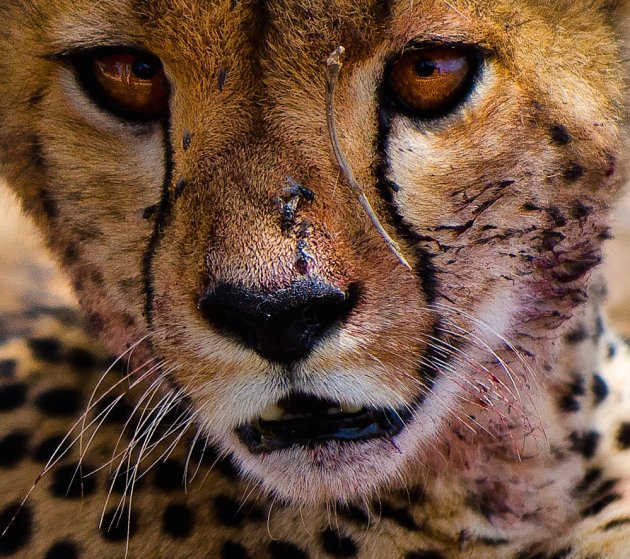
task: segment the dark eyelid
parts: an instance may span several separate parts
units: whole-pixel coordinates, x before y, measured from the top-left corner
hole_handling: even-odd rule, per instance
[[[43,54],[40,58],[55,62],[71,62],[82,57],[93,56],[99,56],[116,53],[133,54],[144,56],[160,61],[158,57],[143,46],[125,43],[114,43],[112,44],[86,45],[80,45],[53,52]]]
[[[455,48],[464,49],[477,52],[484,57],[495,56],[495,52],[490,46],[472,41],[462,40],[443,39],[433,38],[431,39],[421,38],[410,40],[397,54],[405,54],[410,50],[419,50],[427,48]]]

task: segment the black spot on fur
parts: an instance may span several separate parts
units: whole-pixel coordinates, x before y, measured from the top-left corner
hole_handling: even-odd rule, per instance
[[[42,144],[40,139],[36,136],[31,136],[30,141],[29,158],[33,165],[43,171],[43,169],[46,165],[46,161]]]
[[[588,432],[582,433],[575,432],[571,434],[570,438],[572,445],[572,450],[579,453],[587,459],[591,459],[595,456],[601,438],[599,433],[592,431]]]
[[[591,487],[601,479],[603,474],[601,468],[592,468],[588,470],[579,484],[576,488],[577,492],[580,493],[585,492],[591,489]]]
[[[182,144],[183,150],[186,151],[190,148],[192,141],[192,135],[190,131],[189,130],[185,130],[183,135]]]
[[[0,467],[9,467],[18,464],[28,454],[28,442],[29,438],[27,434],[22,432],[14,432],[0,439]]]
[[[189,444],[191,458],[196,462],[208,466],[212,466],[215,462],[217,458],[217,453],[213,446],[205,439],[198,438],[190,441]]]
[[[562,227],[566,226],[568,222],[567,218],[562,215],[560,211],[557,207],[550,207],[547,211],[555,226],[558,227]]]
[[[104,286],[105,282],[104,278],[101,272],[97,270],[91,270],[90,273],[90,279],[95,286],[100,287]]]
[[[162,520],[162,529],[164,533],[174,538],[185,538],[191,534],[194,524],[194,514],[189,508],[182,504],[174,504],[168,506],[163,515]]]
[[[502,538],[481,537],[476,540],[482,544],[491,547],[500,547],[510,544],[509,540]]]
[[[65,356],[65,361],[77,370],[87,371],[93,369],[96,365],[98,360],[95,355],[86,349],[76,347],[69,349]]]
[[[579,412],[581,408],[578,400],[571,394],[568,394],[561,397],[558,403],[558,406],[561,411],[568,413],[574,413]]]
[[[517,554],[514,559],[549,559],[541,553],[535,552],[531,547]]]
[[[17,368],[17,361],[13,359],[4,359],[0,361],[0,379],[11,379],[16,376]]]
[[[392,192],[396,193],[400,191],[400,185],[388,179],[384,179],[383,182],[383,186],[389,188]]]
[[[565,341],[569,344],[573,345],[585,341],[588,337],[588,333],[584,325],[580,324],[574,329],[565,335]]]
[[[11,411],[16,409],[24,404],[26,400],[27,388],[26,384],[22,383],[12,383],[0,387],[0,412],[5,411]]]
[[[619,518],[621,519],[616,519],[607,523],[602,529],[604,531],[610,531],[621,527],[625,527],[630,525],[630,518]]]
[[[605,331],[605,327],[603,318],[602,318],[601,314],[598,314],[595,320],[595,331],[594,340],[597,344],[601,338]]]
[[[353,522],[363,525],[368,525],[370,521],[370,518],[366,509],[361,508],[357,506],[342,506],[339,510],[339,514],[345,518]]]
[[[47,415],[55,417],[71,417],[78,413],[81,407],[81,399],[78,391],[70,388],[54,388],[38,395],[35,401],[35,404],[39,411]]]
[[[593,492],[596,495],[601,495],[610,493],[614,489],[618,482],[617,480],[613,479],[609,479],[602,482]]]
[[[597,236],[597,240],[601,242],[609,241],[614,239],[615,237],[612,228],[608,227],[605,227]]]
[[[133,409],[128,403],[124,395],[120,400],[118,395],[109,395],[101,400],[96,407],[97,415],[100,415],[104,423],[109,424],[125,424],[129,419],[133,411]]]
[[[419,529],[418,525],[410,513],[408,509],[404,507],[400,508],[396,508],[385,502],[382,505],[380,510],[383,517],[394,521],[401,526],[409,530],[414,531]]]
[[[357,545],[352,538],[337,533],[329,528],[322,533],[322,544],[325,551],[334,557],[354,557],[357,555],[358,551]]]
[[[630,449],[630,422],[626,422],[621,424],[619,428],[617,433],[616,438],[618,445],[621,450],[626,450]]]
[[[215,468],[228,478],[232,479],[236,479],[239,474],[237,468],[229,456],[223,457],[219,456],[214,446],[204,439],[198,439],[190,442],[191,448],[190,455],[193,460],[198,463]]]
[[[409,552],[405,555],[405,559],[445,559],[445,557],[440,553],[436,551],[412,551],[414,552]]]
[[[76,264],[79,258],[79,251],[77,245],[71,243],[66,246],[64,251],[63,258],[63,263],[66,265],[71,265]]]
[[[592,386],[592,390],[594,397],[594,403],[597,405],[601,404],[609,395],[609,390],[608,386],[604,380],[600,375],[594,375],[593,380]]]
[[[85,472],[92,472],[93,468],[84,463],[79,470],[78,463],[62,465],[55,470],[50,490],[53,495],[60,498],[76,499],[88,496],[94,494],[97,488],[97,481],[95,475],[85,476]]]
[[[77,547],[73,542],[69,541],[63,541],[55,544],[48,550],[45,556],[45,559],[79,559],[79,553]]]
[[[524,211],[530,212],[533,211],[538,211],[542,208],[539,206],[532,202],[526,202],[522,207]]]
[[[564,176],[565,180],[569,182],[574,182],[580,179],[585,173],[585,168],[581,165],[576,163],[572,163],[565,169]]]
[[[30,508],[26,505],[20,510],[20,503],[14,503],[7,506],[0,511],[0,534],[11,524],[7,531],[0,540],[0,555],[13,555],[24,546],[30,540],[32,528],[32,514]]]
[[[581,260],[568,260],[562,263],[562,264],[553,275],[560,283],[569,283],[577,280],[583,277],[590,270],[601,263],[602,257],[598,254],[585,255]]]
[[[43,86],[36,89],[28,98],[27,103],[30,110],[36,109],[43,99],[46,93],[45,89]]]
[[[151,205],[151,206],[146,207],[143,211],[142,215],[143,219],[150,220],[155,214],[159,206],[155,205]]]
[[[576,374],[575,373],[573,382],[569,386],[570,392],[575,396],[584,396],[586,393],[585,380],[583,376],[584,375]]]
[[[576,219],[582,219],[586,217],[591,214],[593,210],[591,207],[587,206],[581,201],[576,201],[573,208],[571,212],[572,217]]]
[[[175,459],[168,459],[163,462],[158,462],[155,467],[154,487],[169,492],[180,490],[184,488],[185,468],[183,463]]]
[[[59,340],[55,338],[46,337],[44,338],[32,338],[28,340],[29,347],[33,355],[36,359],[53,363],[58,363],[61,359],[61,350],[62,346]]]
[[[109,475],[107,483],[107,488],[111,487],[112,491],[119,494],[123,494],[129,491],[133,487],[134,494],[140,489],[141,489],[146,478],[142,476],[143,472],[140,470],[136,473],[135,478],[133,471],[127,472],[126,468],[121,468],[118,472],[114,471]]]
[[[50,436],[39,443],[34,450],[32,456],[33,460],[39,463],[47,463],[56,451],[59,450],[56,456],[61,456],[70,447],[71,438],[69,438],[64,442],[64,435],[56,435],[54,436]]]
[[[104,516],[100,529],[101,534],[103,538],[109,541],[125,541],[129,536],[129,539],[133,538],[137,530],[137,516],[134,510],[130,511],[127,505],[120,510],[115,506],[108,510]]]
[[[54,219],[58,217],[59,211],[56,202],[51,199],[49,193],[42,189],[39,194],[40,201],[44,212],[49,219]]]
[[[282,541],[274,541],[269,544],[268,548],[272,559],[308,559],[309,556],[298,547],[290,542]]]
[[[565,146],[570,143],[572,139],[570,134],[566,127],[560,124],[557,124],[550,127],[550,134],[553,141],[557,144],[561,146]]]
[[[186,188],[187,184],[186,180],[184,178],[180,178],[177,182],[174,190],[173,197],[174,200],[178,200],[181,196]]]
[[[543,250],[552,250],[564,240],[567,237],[561,233],[554,231],[548,231],[541,234],[542,246]]]
[[[581,514],[584,518],[598,515],[607,507],[620,499],[622,496],[616,493],[612,493],[598,500],[588,507],[582,510]]]
[[[221,523],[227,526],[237,526],[241,525],[245,518],[245,514],[242,508],[236,500],[224,495],[220,495],[214,499],[214,508],[216,516]]]
[[[616,344],[612,343],[609,343],[607,347],[606,358],[610,361],[612,360],[616,357],[617,353],[617,348]]]
[[[101,314],[94,312],[88,314],[87,318],[88,322],[88,326],[90,330],[94,333],[98,334],[104,329],[105,321]]]
[[[218,92],[222,92],[225,86],[225,84],[227,80],[228,75],[228,71],[225,67],[221,66],[220,66],[218,71],[217,82]]]
[[[573,552],[573,548],[569,547],[567,547],[553,554],[549,559],[568,559],[571,555]]]
[[[221,552],[221,559],[249,559],[250,557],[245,548],[241,545],[237,543],[230,541],[224,542]]]

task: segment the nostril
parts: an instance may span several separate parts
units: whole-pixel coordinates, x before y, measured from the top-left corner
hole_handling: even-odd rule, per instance
[[[202,315],[213,327],[226,334],[231,335],[266,358],[275,361],[288,362],[303,358],[328,331],[345,318],[357,303],[359,289],[355,283],[346,291],[321,282],[297,282],[288,288],[269,292],[255,291],[229,284],[220,284],[203,296],[199,302],[199,309]]]

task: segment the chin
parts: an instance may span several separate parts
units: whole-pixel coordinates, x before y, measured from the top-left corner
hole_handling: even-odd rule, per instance
[[[407,479],[419,471],[425,471],[422,464],[425,457],[431,461],[427,453],[432,447],[430,440],[436,436],[440,413],[422,396],[416,402],[398,408],[361,406],[303,393],[291,393],[271,403],[252,419],[238,421],[235,427],[226,431],[208,428],[211,437],[226,454],[230,454],[239,466],[242,474],[260,487],[263,492],[288,505],[313,506],[348,503],[368,500],[389,487],[405,487]]]

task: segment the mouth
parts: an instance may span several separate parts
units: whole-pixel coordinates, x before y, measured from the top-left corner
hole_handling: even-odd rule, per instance
[[[259,454],[273,452],[294,447],[312,448],[330,441],[336,441],[342,443],[358,442],[381,438],[391,439],[400,433],[412,416],[412,410],[378,409],[373,409],[350,405],[301,394],[293,394],[264,410],[259,418],[236,429],[236,433],[240,440],[252,454]]]

